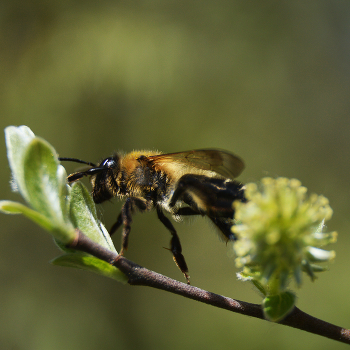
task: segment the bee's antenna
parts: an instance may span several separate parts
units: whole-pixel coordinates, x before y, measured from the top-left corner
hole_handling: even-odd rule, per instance
[[[85,176],[89,176],[93,175],[98,172],[106,170],[105,168],[101,167],[99,167],[95,164],[91,162],[87,162],[76,158],[58,157],[59,161],[69,161],[88,165],[92,167],[92,168],[82,172],[76,172],[72,174],[70,174],[67,178],[68,182],[73,182],[78,180]]]
[[[102,171],[106,171],[106,168],[104,167],[94,167],[96,168],[91,168],[87,170],[82,172],[78,172],[70,174],[67,178],[68,182],[73,182],[80,179],[85,176],[89,176],[93,175]]]
[[[76,158],[60,157],[57,159],[60,161],[68,161],[84,164],[94,167],[96,167],[96,164],[89,162],[84,161]]]

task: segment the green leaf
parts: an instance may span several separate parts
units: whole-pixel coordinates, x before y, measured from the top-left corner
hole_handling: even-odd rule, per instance
[[[265,318],[270,321],[275,322],[281,321],[283,319],[293,310],[296,300],[296,295],[291,292],[287,291],[281,293],[277,295],[271,295],[264,298],[262,306]]]
[[[24,152],[29,143],[35,138],[34,133],[26,126],[14,127],[16,126],[10,126],[5,128],[5,138],[7,150],[7,155],[13,178],[18,189],[22,195],[27,201],[27,197],[28,199],[25,183],[24,177],[23,160]]]
[[[24,178],[29,204],[42,215],[52,222],[54,237],[64,243],[72,241],[75,237],[74,228],[68,216],[67,203],[67,188],[64,180],[65,176],[65,170],[59,163],[55,151],[52,146],[40,138],[34,138],[27,146],[23,160]]]
[[[21,214],[34,222],[40,226],[44,229],[52,233],[52,235],[64,245],[70,242],[75,238],[76,234],[74,228],[69,226],[65,227],[58,227],[49,219],[40,213],[24,205],[24,204],[12,201],[2,200],[0,203],[0,211],[7,214]]]
[[[5,129],[5,134],[7,149],[7,153],[14,180],[20,192],[28,203],[33,209],[27,207],[18,203],[2,202],[2,211],[9,213],[21,213],[41,226],[52,233],[55,238],[65,244],[73,240],[76,235],[74,228],[68,216],[68,187],[66,183],[66,173],[64,168],[59,164],[56,153],[53,147],[45,141],[35,136],[31,130],[25,126],[16,127],[10,126]]]
[[[60,247],[66,251],[66,244],[74,240],[76,236],[75,226],[83,232],[91,239],[110,250],[116,252],[115,248],[107,231],[98,219],[95,204],[87,189],[80,183],[76,183],[71,187],[66,184],[66,171],[59,163],[56,151],[49,143],[33,134],[29,128],[23,127],[8,127],[5,131],[9,162],[18,188],[31,207],[13,201],[0,201],[0,211],[9,214],[22,214],[30,219],[51,233]],[[101,260],[86,254],[70,250],[69,254],[56,259],[54,263],[89,270],[122,281],[126,281],[126,277],[115,267]]]
[[[67,194],[66,175],[65,169],[59,164],[56,153],[53,147],[45,141],[35,136],[31,130],[25,126],[16,127],[10,126],[5,129],[5,134],[8,158],[13,175],[19,190],[29,204],[46,217],[62,224],[67,219],[66,212],[66,199]]]
[[[54,230],[54,226],[52,224],[50,220],[49,220],[44,216],[38,212],[20,203],[16,202],[3,200],[4,201],[0,201],[0,210],[5,213],[8,214],[21,214],[25,216],[39,225],[45,229],[50,231]]]
[[[25,183],[28,194],[28,200],[32,207],[50,219],[63,222],[62,212],[59,195],[59,186],[57,176],[58,161],[53,155],[55,152],[51,146],[45,141],[35,137],[29,144],[25,152],[23,166]]]
[[[110,250],[117,253],[109,234],[97,217],[96,208],[95,204],[89,192],[83,184],[79,182],[75,182],[71,188],[70,205],[70,209],[71,219],[75,226],[79,228],[84,234],[97,243]]]
[[[59,257],[51,261],[52,264],[62,266],[71,267],[80,269],[85,270],[99,274],[103,276],[108,277],[123,283],[127,283],[128,280],[125,274],[124,274],[118,269],[112,265],[104,261],[85,253],[74,253],[72,254],[66,254]]]

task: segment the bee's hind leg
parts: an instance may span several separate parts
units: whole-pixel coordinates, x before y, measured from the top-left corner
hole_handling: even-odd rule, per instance
[[[219,217],[214,217],[208,216],[211,220],[217,227],[221,232],[226,242],[231,241],[236,241],[237,239],[236,235],[231,230],[233,225],[234,225],[233,221],[227,218]]]
[[[170,232],[172,236],[170,243],[170,249],[168,249],[172,252],[174,261],[184,275],[186,279],[188,284],[190,284],[190,282],[188,272],[188,268],[184,257],[182,254],[182,249],[179,237],[178,236],[174,227],[171,222],[164,214],[161,209],[162,208],[157,207],[157,214],[159,219]]]

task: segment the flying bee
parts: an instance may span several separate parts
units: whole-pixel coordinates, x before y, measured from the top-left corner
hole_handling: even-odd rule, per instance
[[[170,248],[175,262],[189,283],[188,268],[182,250],[180,240],[174,227],[170,220],[163,211],[169,212],[177,220],[184,216],[202,215],[207,217],[216,225],[225,241],[236,239],[231,230],[233,224],[234,212],[232,204],[235,200],[245,201],[243,184],[233,180],[244,170],[244,163],[239,157],[225,151],[212,149],[203,149],[167,154],[161,154],[150,151],[135,151],[124,155],[116,154],[101,161],[98,165],[73,158],[58,158],[62,161],[70,161],[85,164],[91,167],[87,170],[70,174],[67,179],[71,182],[78,180],[85,176],[90,176],[93,200],[98,204],[115,197],[126,199],[115,223],[109,233],[113,233],[123,224],[121,254],[123,255],[127,248],[132,219],[135,210],[142,212],[156,209],[158,218],[169,231],[171,235]]]

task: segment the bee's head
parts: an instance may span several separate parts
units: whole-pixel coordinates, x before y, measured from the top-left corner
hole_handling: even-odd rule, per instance
[[[91,168],[85,171],[72,173],[67,178],[68,182],[70,183],[78,180],[85,176],[91,176],[90,180],[93,188],[92,194],[94,202],[98,204],[110,199],[115,196],[118,190],[118,185],[116,181],[117,174],[119,173],[120,165],[120,159],[118,155],[114,155],[105,159],[98,165],[88,162],[73,158],[59,158],[59,160],[64,161],[71,161],[84,164],[91,166]]]
[[[110,157],[105,159],[95,168],[90,169],[90,171],[93,170],[93,173],[90,180],[93,188],[92,194],[94,202],[98,204],[110,199],[115,196],[118,190],[118,185],[116,181],[117,175],[119,173],[120,167],[119,157],[117,155]]]

